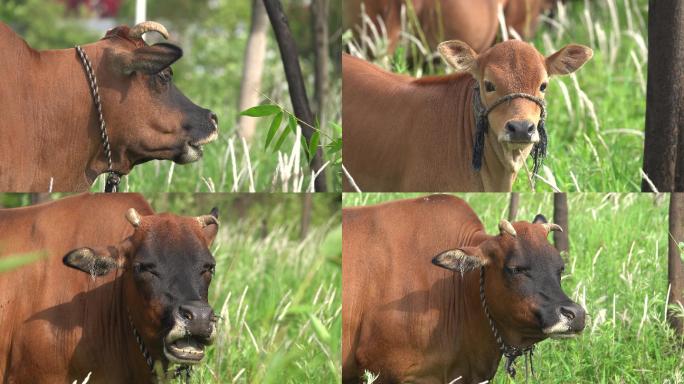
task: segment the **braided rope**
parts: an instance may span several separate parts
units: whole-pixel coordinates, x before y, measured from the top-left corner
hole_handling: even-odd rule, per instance
[[[141,353],[145,359],[147,365],[153,378],[156,378],[156,373],[154,367],[154,361],[144,343],[141,336],[134,325],[129,311],[127,311],[129,323],[132,329],[133,334],[135,338],[139,349]],[[183,374],[186,383],[189,383],[190,378],[192,371],[192,367],[188,365],[181,365],[176,368],[174,373],[171,377],[176,378],[181,377]]]
[[[102,106],[97,81],[92,68],[92,65],[86,53],[78,44],[75,48],[84,67],[88,80],[93,100],[96,108],[102,142],[107,160],[108,168],[107,170],[108,174],[106,183],[105,192],[117,192],[120,180],[120,175],[113,170],[113,165],[110,144],[102,111]]]
[[[532,374],[534,375],[534,370],[532,366],[532,359],[535,346],[534,344],[528,347],[522,349],[514,346],[508,345],[504,342],[494,323],[488,308],[485,295],[484,285],[485,271],[484,267],[480,267],[480,295],[481,303],[488,321],[493,335],[496,341],[498,347],[503,356],[506,358],[505,367],[506,373],[513,378],[516,376],[515,361],[518,357],[523,356],[525,357],[525,367],[526,381],[527,379],[527,358],[529,354],[530,365]]]

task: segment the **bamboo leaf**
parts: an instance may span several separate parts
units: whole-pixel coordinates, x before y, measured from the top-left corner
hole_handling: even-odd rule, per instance
[[[240,115],[254,117],[260,117],[269,116],[281,112],[281,108],[279,106],[266,104],[267,105],[261,105],[250,108],[241,112]]]

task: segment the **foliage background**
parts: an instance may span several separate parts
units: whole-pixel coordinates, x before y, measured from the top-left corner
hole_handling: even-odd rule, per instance
[[[201,365],[193,370],[192,383],[337,383],[341,377],[340,354],[341,326],[341,243],[340,194],[165,194],[145,194],[156,212],[168,211],[183,215],[199,215],[209,213],[212,207],[218,207],[221,221],[219,233],[211,248],[217,263],[216,273],[210,288],[209,302],[220,317],[218,336]],[[30,195],[0,194],[0,206],[11,207],[29,205]],[[311,198],[311,221],[307,234],[300,233],[304,201]],[[54,199],[64,195],[54,194]]]
[[[250,190],[249,173],[254,177],[254,191],[294,191],[292,180],[285,182],[278,178],[278,154],[263,148],[269,122],[260,120],[253,143],[246,150],[235,136],[238,103],[245,45],[250,30],[251,0],[148,0],[147,19],[164,23],[171,35],[171,40],[184,48],[184,57],[174,65],[174,82],[196,104],[211,109],[218,115],[220,136],[218,141],[206,146],[203,160],[197,163],[177,167],[169,161],[153,161],[136,167],[122,182],[123,191],[148,192],[168,191],[172,192],[243,191]],[[84,6],[73,12],[66,12],[63,4],[56,0],[3,0],[0,4],[0,21],[7,23],[35,49],[64,49],[98,40],[109,26]],[[320,122],[320,128],[324,133],[321,144],[329,144],[329,138],[340,136],[340,50],[341,0],[330,0],[330,96],[325,108],[328,121]],[[314,55],[309,6],[310,0],[281,0],[297,43],[310,101],[313,95],[313,75]],[[279,52],[273,35],[270,31],[262,84],[263,102],[275,102],[292,111]],[[125,0],[114,24],[134,25],[135,1]],[[341,190],[339,167],[333,166],[328,169],[329,191]],[[291,156],[294,149],[294,137],[288,137],[281,149],[283,154]],[[298,165],[306,174],[309,168],[303,155]],[[103,190],[104,176],[93,187],[94,192]],[[307,187],[311,175],[306,175],[303,189]]]
[[[684,340],[677,339],[666,321],[665,310],[668,290],[667,269],[668,195],[583,193],[568,195],[569,240],[570,250],[566,258],[566,271],[562,279],[563,290],[574,300],[582,305],[590,315],[583,335],[575,339],[542,341],[535,351],[536,383],[684,383],[684,356],[681,347]],[[498,233],[498,221],[507,216],[509,196],[505,194],[481,194],[456,194],[468,202],[481,219],[488,233]],[[530,221],[540,212],[548,218],[553,217],[553,194],[527,194],[521,194],[517,220]],[[344,194],[343,207],[374,204],[404,198],[422,196],[422,194]],[[519,374],[515,380],[506,377],[501,365],[493,383],[525,383],[523,363],[521,359],[517,364]]]

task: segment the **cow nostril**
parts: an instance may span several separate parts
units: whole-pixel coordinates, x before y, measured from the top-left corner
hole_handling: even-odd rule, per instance
[[[570,320],[574,320],[576,316],[576,313],[571,308],[565,307],[561,307],[560,310],[561,315],[562,315],[568,319]]]
[[[194,316],[192,311],[188,309],[180,306],[178,311],[180,316],[184,319],[189,320],[191,320],[195,317]]]
[[[530,134],[530,135],[534,133],[535,129],[535,125],[531,123],[528,127],[528,131],[527,129],[528,134]]]
[[[516,128],[514,123],[508,122],[506,125],[506,130],[510,133],[514,133],[516,132]]]
[[[216,114],[212,112],[210,112],[210,118],[214,123],[214,124],[218,125],[218,118]]]

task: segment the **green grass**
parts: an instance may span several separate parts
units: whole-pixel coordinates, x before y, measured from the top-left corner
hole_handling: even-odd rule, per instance
[[[653,195],[639,194],[609,194],[588,193],[568,195],[570,250],[562,283],[565,292],[586,308],[590,318],[583,335],[579,338],[567,340],[549,340],[539,343],[535,353],[536,382],[545,383],[684,383],[684,353],[681,340],[677,340],[665,320],[665,307],[668,287],[667,282],[667,198],[663,196],[656,202]],[[508,194],[457,194],[468,202],[478,214],[489,233],[496,233],[498,220],[507,216]],[[545,214],[549,218],[553,216],[553,199],[551,194],[521,194],[518,220],[532,220],[537,213]],[[418,194],[344,194],[343,206],[372,204],[407,197],[422,196]],[[493,383],[524,383],[523,360],[518,361],[518,377],[516,381],[505,377],[501,364]]]
[[[221,318],[217,340],[209,350],[204,362],[193,374],[191,383],[336,383],[341,374],[340,355],[341,323],[341,269],[340,265],[341,233],[339,213],[327,214],[324,222],[311,228],[309,235],[301,241],[298,237],[299,215],[286,202],[278,203],[276,198],[274,203],[265,204],[260,208],[282,213],[283,220],[269,225],[268,230],[262,231],[262,215],[252,215],[236,222],[224,222],[212,249],[217,262],[217,271],[211,285],[210,302]],[[298,196],[289,195],[288,199],[300,200]]]
[[[546,94],[547,108],[548,157],[536,183],[536,191],[573,191],[590,192],[613,191],[627,192],[640,190],[644,138],[645,108],[645,89],[647,69],[647,15],[648,1],[644,0],[567,1],[551,22],[542,24],[532,43],[546,56],[571,43],[587,45],[594,50],[594,58],[575,74],[568,77],[557,77],[551,81]],[[439,65],[432,70],[417,66],[412,70],[405,64],[406,58],[399,53],[391,57],[381,54],[374,61],[385,68],[417,76],[444,73],[446,65]],[[531,189],[526,172],[522,170],[512,190],[524,192]],[[406,42],[402,52],[416,52],[417,42]],[[382,52],[382,39],[375,42]],[[346,40],[349,46],[351,37],[347,33]],[[531,158],[527,165],[532,170]],[[430,52],[430,57],[435,57],[436,53]]]

